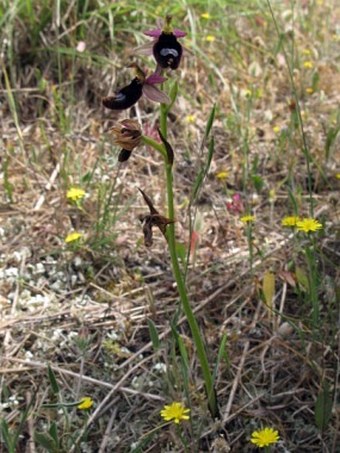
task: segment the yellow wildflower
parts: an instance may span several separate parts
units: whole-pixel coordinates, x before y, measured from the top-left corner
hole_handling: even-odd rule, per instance
[[[195,122],[196,120],[196,116],[194,115],[188,114],[190,115],[187,115],[185,119],[187,123],[191,123],[191,124]]]
[[[241,90],[241,96],[245,98],[250,98],[252,94],[252,91],[249,89],[245,89]]]
[[[181,421],[190,419],[190,416],[188,414],[191,410],[185,407],[182,403],[178,402],[173,402],[173,403],[169,405],[165,405],[161,412],[160,413],[161,417],[166,421],[174,421],[174,423],[179,424]]]
[[[71,187],[67,192],[66,197],[71,200],[73,201],[77,201],[82,199],[85,196],[86,192],[82,189],[75,187]]]
[[[315,219],[311,218],[304,218],[299,221],[296,224],[298,231],[302,231],[306,233],[313,232],[315,232],[323,228],[322,224]]]
[[[215,36],[211,35],[207,35],[209,36],[206,36],[206,41],[209,42],[214,42],[216,40]]]
[[[275,189],[271,189],[269,192],[269,199],[270,203],[274,203],[277,197],[276,195],[276,191]]]
[[[274,126],[273,129],[274,133],[277,134],[280,132],[281,128],[278,126]]]
[[[312,61],[306,61],[303,63],[303,67],[306,69],[312,69],[313,67],[314,66]]]
[[[310,50],[306,48],[302,50],[302,54],[308,56],[312,55],[311,54],[311,50]]]
[[[254,444],[258,447],[261,448],[269,446],[269,445],[277,443],[280,438],[279,435],[278,431],[267,427],[261,430],[253,432],[251,437],[250,442]]]
[[[216,174],[216,178],[219,180],[224,181],[228,178],[229,174],[230,173],[226,170],[222,171],[221,171]]]
[[[246,216],[242,216],[240,219],[241,222],[246,224],[247,223],[251,223],[255,220],[255,216],[251,215],[244,215]]]
[[[335,175],[336,179],[340,179],[340,173],[338,173]]]
[[[77,408],[81,410],[85,410],[90,409],[93,405],[94,403],[91,397],[83,397],[80,401],[80,402],[77,406]]]
[[[301,220],[298,216],[287,216],[283,218],[281,222],[281,225],[285,227],[296,227],[298,222]]]
[[[210,15],[207,11],[206,13],[202,13],[201,16],[201,18],[208,20],[212,17]]]
[[[71,232],[73,233],[69,233],[65,238],[65,243],[70,243],[78,240],[83,236],[82,233],[76,232]]]
[[[313,88],[311,87],[307,87],[309,88],[305,88],[307,89],[305,90],[307,94],[313,94],[314,92]]]

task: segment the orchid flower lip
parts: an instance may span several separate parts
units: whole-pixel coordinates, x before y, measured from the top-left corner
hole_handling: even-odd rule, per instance
[[[117,91],[114,95],[103,98],[102,102],[105,107],[112,110],[124,110],[131,107],[139,100],[142,95],[143,91],[143,86],[144,80],[142,83],[137,77],[132,80],[130,84]]]
[[[169,68],[173,69],[177,69],[180,63],[183,51],[181,44],[177,40],[176,36],[172,33],[167,34],[163,32],[158,39],[154,43],[153,50],[153,54],[155,58],[157,63],[164,69]]]

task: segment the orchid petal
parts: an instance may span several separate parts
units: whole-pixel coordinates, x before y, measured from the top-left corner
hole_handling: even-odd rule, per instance
[[[153,73],[153,74],[146,78],[145,83],[149,85],[151,85],[163,83],[168,79],[156,73]]]
[[[179,30],[181,29],[176,29],[176,27],[173,31],[173,33],[176,37],[177,38],[181,38],[186,36],[187,34],[186,32]]]
[[[152,29],[154,30],[149,30],[144,32],[144,35],[152,37],[157,38],[162,34],[162,30],[160,29]]]
[[[143,94],[151,100],[155,102],[163,103],[166,104],[170,104],[170,98],[163,92],[153,85],[144,84],[143,89]]]

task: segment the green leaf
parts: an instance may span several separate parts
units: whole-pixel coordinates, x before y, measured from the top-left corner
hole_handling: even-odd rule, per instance
[[[169,112],[174,103],[177,97],[178,93],[178,82],[176,81],[175,80],[170,89],[169,95],[171,101],[169,107],[168,105],[168,110]]]
[[[211,137],[208,148],[208,155],[205,170],[205,175],[207,174],[210,168],[211,163],[215,147],[214,149],[214,145],[215,145],[214,139],[215,138]]]
[[[332,398],[330,393],[329,384],[325,381],[323,387],[319,393],[316,401],[315,410],[315,420],[316,424],[320,431],[324,431],[328,424],[331,417],[332,411]]]
[[[181,362],[182,366],[181,368],[184,380],[184,384],[186,389],[188,389],[189,381],[189,359],[186,347],[184,342],[177,330],[177,323],[172,322],[171,325],[172,334],[178,346],[179,352],[180,350]]]
[[[2,418],[0,428],[1,426],[1,436],[8,450],[8,453],[15,453],[15,442],[13,437],[11,433],[10,432],[7,421],[3,419]]]
[[[147,320],[150,336],[151,341],[155,350],[159,349],[160,345],[160,341],[156,327],[154,323],[151,319],[148,318]]]
[[[198,192],[202,184],[204,177],[204,169],[200,169],[200,170],[195,179],[192,190],[191,201],[192,202],[196,199]]]
[[[87,172],[82,176],[81,181],[84,183],[90,183],[92,179],[93,175],[94,174],[90,171]]]
[[[310,286],[308,277],[304,270],[301,267],[297,266],[295,270],[295,274],[298,282],[302,290],[306,292],[310,292]]]
[[[317,90],[320,78],[319,74],[316,70],[316,73],[315,71],[312,77],[312,87],[313,91],[316,91]]]
[[[57,427],[56,423],[53,421],[51,424],[49,431],[49,434],[52,438],[57,446],[59,446],[59,441]]]
[[[263,178],[259,175],[252,175],[252,179],[255,189],[257,193],[260,193],[263,188],[264,184],[264,182]]]
[[[180,260],[183,266],[185,266],[187,257],[187,249],[184,243],[176,242],[176,253]]]
[[[178,345],[182,359],[183,363],[185,366],[186,373],[187,375],[187,370],[189,370],[189,359],[186,347],[184,342],[181,336],[179,335],[178,334],[177,339]]]
[[[55,442],[53,438],[47,433],[43,433],[35,432],[34,435],[34,439],[36,443],[40,445],[44,448],[50,453],[57,453],[58,451],[58,446]]]
[[[48,364],[48,376],[51,384],[52,390],[54,394],[58,394],[60,390],[54,372],[50,366]]]
[[[229,359],[228,354],[226,350],[227,334],[225,333],[222,338],[219,348],[216,362],[213,375],[213,379],[214,383],[217,375],[219,365],[221,362],[224,356],[227,363],[229,364]]]
[[[215,103],[211,111],[206,125],[205,134],[205,138],[208,138],[209,134],[210,134],[213,123],[215,118],[216,110],[216,105]]]

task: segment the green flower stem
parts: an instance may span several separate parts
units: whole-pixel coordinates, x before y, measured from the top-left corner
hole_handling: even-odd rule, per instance
[[[213,385],[213,379],[210,371],[209,364],[203,341],[200,332],[197,321],[191,308],[183,278],[180,268],[176,251],[175,226],[173,222],[167,227],[168,235],[168,243],[172,264],[173,271],[176,282],[179,295],[192,335],[196,347],[197,353],[203,373],[210,411],[214,417],[218,417],[218,411],[216,398]],[[173,185],[172,167],[167,163],[166,168],[168,204],[168,215],[170,219],[174,219]]]
[[[180,267],[176,250],[175,228],[175,224],[173,223],[168,225],[167,230],[167,236],[173,271],[177,286],[178,291],[183,308],[185,314],[189,325],[196,348],[203,374],[208,401],[209,409],[214,418],[218,417],[219,413],[213,383],[213,378],[209,368],[209,364],[203,340],[199,328],[198,324],[190,305],[185,284]],[[166,179],[167,189],[168,215],[169,219],[175,219],[174,199],[173,190],[173,180],[172,165],[168,163],[166,156],[165,158]],[[166,139],[166,128],[167,110],[161,106],[161,132]]]
[[[253,272],[253,264],[254,258],[253,243],[252,230],[252,226],[251,221],[250,223],[246,225],[246,233],[248,245],[249,254],[250,270],[252,274]]]
[[[144,144],[150,146],[156,150],[157,151],[161,153],[165,161],[166,161],[167,157],[165,148],[164,148],[163,144],[159,143],[147,136],[144,136],[143,134],[142,139]]]

